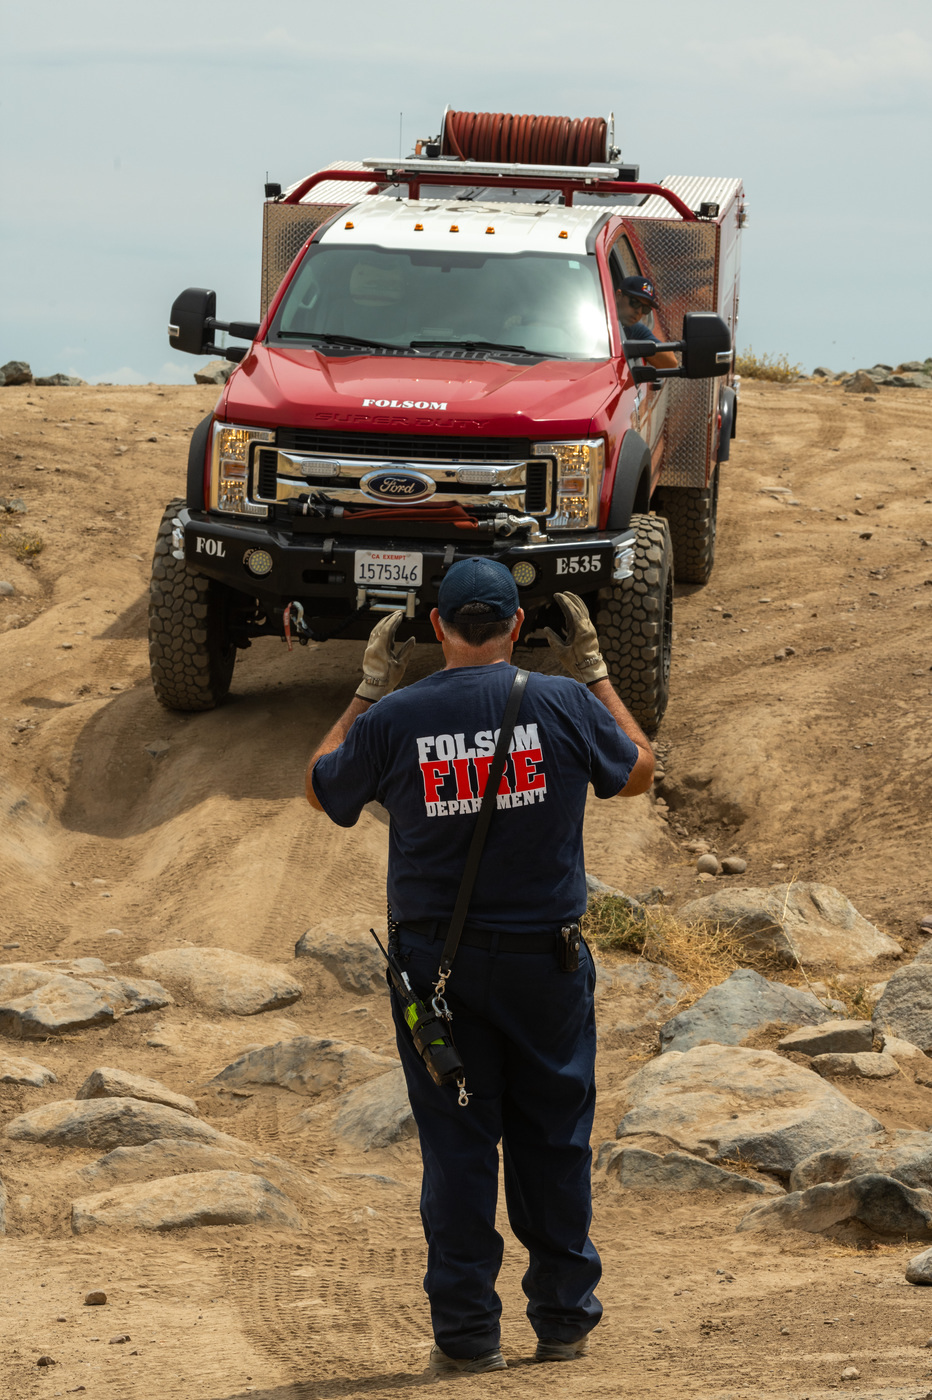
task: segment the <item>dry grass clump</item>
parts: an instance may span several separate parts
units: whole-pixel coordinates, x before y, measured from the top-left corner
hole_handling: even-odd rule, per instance
[[[683,1007],[723,981],[739,967],[750,967],[762,973],[777,973],[786,981],[788,968],[774,956],[750,948],[744,938],[732,928],[707,921],[685,924],[662,906],[648,906],[641,911],[632,908],[617,896],[607,895],[591,902],[580,926],[586,939],[594,949],[637,953],[648,961],[664,965],[692,987],[692,995],[677,1008]]]
[[[869,988],[861,984],[841,984],[834,978],[822,979],[827,987],[831,998],[842,1002],[845,1006],[850,1019],[859,1020],[871,1020],[877,999],[870,994]]]
[[[766,353],[760,356],[754,352],[752,347],[748,347],[746,351],[738,354],[735,361],[735,372],[743,378],[768,380],[781,383],[792,382],[801,376],[803,368],[799,364],[791,365],[786,354],[772,356]]]
[[[17,540],[15,546],[15,557],[23,563],[31,563],[42,551],[45,543],[40,535],[22,537]]]

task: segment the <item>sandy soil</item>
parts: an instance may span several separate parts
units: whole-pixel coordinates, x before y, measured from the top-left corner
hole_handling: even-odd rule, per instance
[[[309,924],[354,911],[362,927],[382,915],[386,827],[368,814],[347,834],[310,817],[301,792],[306,754],[350,697],[362,644],[295,650],[265,638],[238,661],[231,701],[210,715],[185,717],[160,710],[148,685],[144,597],[154,532],[164,504],[182,487],[188,433],[213,403],[212,389],[152,387],[0,390],[0,495],[24,499],[27,515],[0,515],[0,575],[18,590],[0,604],[0,930],[9,961],[96,955],[116,965],[165,946],[210,943],[296,967],[306,993],[288,1010],[248,1019],[213,1017],[185,1003],[42,1044],[2,1043],[52,1066],[60,1081],[44,1090],[0,1086],[0,1119],[72,1094],[90,1070],[103,1063],[150,1075],[195,1098],[206,1121],[299,1163],[320,1180],[321,1196],[299,1237],[220,1227],[169,1236],[70,1235],[75,1170],[98,1155],[0,1144],[0,1172],[9,1194],[10,1233],[1,1244],[0,1392],[14,1400],[69,1393],[158,1400],[412,1396],[423,1384],[429,1337],[417,1203],[418,1157],[414,1143],[363,1155],[333,1143],[325,1110],[309,1124],[295,1121],[307,1102],[273,1088],[240,1098],[205,1087],[207,1079],[245,1047],[299,1034],[335,1034],[381,1052],[392,1048],[387,1005],[341,992],[327,973],[291,960],[294,942]],[[815,384],[746,384],[733,456],[723,475],[718,563],[710,586],[678,590],[673,700],[659,737],[668,772],[660,793],[624,804],[594,803],[587,820],[587,868],[632,892],[660,884],[681,899],[703,890],[682,840],[700,835],[749,861],[744,884],[813,877],[836,885],[908,950],[917,945],[916,918],[932,910],[929,882],[932,685],[932,396],[887,389],[866,400]],[[913,1397],[932,1393],[930,1293],[906,1285],[902,1268],[916,1247],[885,1245],[870,1252],[799,1234],[767,1241],[733,1232],[746,1207],[699,1194],[683,1199],[622,1191],[597,1177],[593,1235],[603,1255],[605,1316],[590,1359],[569,1367],[535,1367],[520,1287],[521,1251],[509,1235],[502,1281],[508,1373],[449,1382],[461,1394],[812,1398],[843,1388],[856,1396]],[[932,1089],[904,1079],[849,1091],[891,1126],[932,1124]],[[595,1144],[615,1135],[624,1075],[651,1049],[647,1038],[602,1053]],[[411,674],[432,670],[439,655],[424,647]],[[107,1308],[82,1306],[90,1288],[107,1290]],[[842,1387],[840,1371],[852,1363],[863,1378]],[[161,758],[145,752],[154,739],[169,742]],[[38,534],[42,553],[19,557]]]

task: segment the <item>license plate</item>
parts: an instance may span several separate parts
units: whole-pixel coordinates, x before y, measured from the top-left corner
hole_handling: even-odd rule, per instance
[[[355,583],[374,586],[415,587],[422,583],[423,555],[418,552],[372,551],[355,551]]]

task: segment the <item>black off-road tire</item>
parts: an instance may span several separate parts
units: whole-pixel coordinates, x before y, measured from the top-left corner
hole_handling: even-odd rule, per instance
[[[719,478],[719,470],[717,466],[707,488],[659,487],[652,498],[652,508],[668,520],[671,534],[677,583],[705,584],[711,575],[715,556]]]
[[[673,553],[667,521],[663,517],[634,514],[630,523],[637,532],[633,577],[599,590],[599,605],[596,620],[602,651],[611,679],[628,708],[648,735],[656,731],[668,705],[673,615]]]
[[[177,499],[168,505],[159,527],[153,560],[149,604],[149,649],[150,671],[157,700],[167,708],[180,711],[204,711],[216,707],[229,692],[237,649],[229,634],[229,606],[232,592],[223,585],[189,571],[184,561],[173,558],[172,521],[185,502]]]

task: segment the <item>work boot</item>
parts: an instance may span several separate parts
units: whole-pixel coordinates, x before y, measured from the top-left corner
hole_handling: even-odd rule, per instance
[[[455,1358],[449,1356],[435,1343],[431,1351],[429,1361],[429,1369],[433,1374],[478,1373],[507,1369],[507,1364],[502,1355],[500,1348],[493,1349],[469,1358]]]
[[[590,1337],[586,1335],[576,1341],[570,1343],[554,1340],[539,1339],[534,1360],[540,1362],[572,1361],[586,1356],[589,1350]]]

